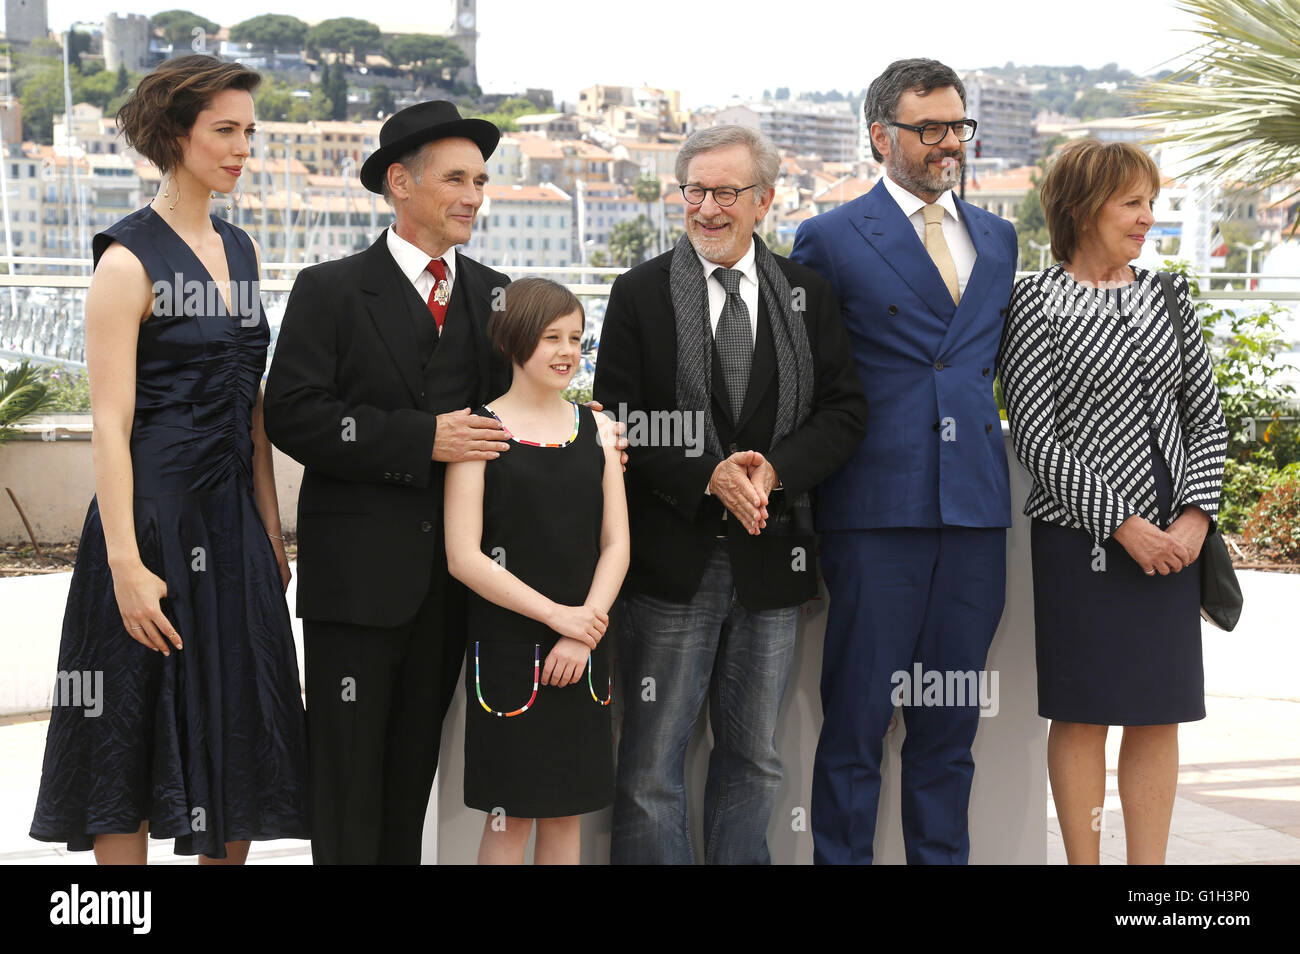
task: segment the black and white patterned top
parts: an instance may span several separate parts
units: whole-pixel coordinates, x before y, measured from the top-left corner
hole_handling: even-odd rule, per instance
[[[1150,450],[1153,440],[1162,453],[1173,479],[1173,517],[1192,504],[1214,519],[1217,514],[1228,434],[1209,359],[1184,276],[1173,276],[1187,352],[1179,404],[1180,357],[1173,327],[1168,319],[1158,273],[1134,267],[1136,282],[1117,289],[1099,290],[1077,282],[1058,264],[1016,283],[997,361],[1016,455],[1034,479],[1023,513],[1032,518],[1089,531],[1099,545],[1134,513],[1156,523],[1158,516]]]

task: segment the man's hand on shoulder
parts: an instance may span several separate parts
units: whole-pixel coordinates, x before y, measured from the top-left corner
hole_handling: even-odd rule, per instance
[[[592,400],[585,405],[603,418],[603,422],[598,418],[599,432],[603,447],[605,442],[612,439],[615,447],[620,453],[620,461],[624,474],[627,468],[628,458],[626,450],[629,445],[626,436],[626,427],[625,423],[602,413],[604,409],[600,402]]]
[[[438,415],[431,459],[442,462],[455,462],[477,460],[493,460],[509,449],[508,436],[497,420],[474,414],[467,408]]]

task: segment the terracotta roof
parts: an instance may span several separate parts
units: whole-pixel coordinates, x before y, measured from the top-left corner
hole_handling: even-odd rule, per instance
[[[377,136],[383,123],[376,121],[352,122],[342,121],[316,121],[315,125],[322,132],[356,134],[368,134]]]
[[[551,158],[555,159],[570,158],[578,158],[588,161],[611,161],[614,157],[608,152],[596,145],[578,140],[551,140],[538,137],[520,137],[520,149],[525,156],[536,159]]]
[[[349,178],[341,175],[307,174],[307,186],[325,189],[335,189],[341,193],[345,189],[345,184],[353,190],[367,191],[361,183],[359,177],[355,176]]]
[[[266,171],[272,175],[278,173],[282,175],[285,171],[285,161],[281,158],[270,158],[266,160],[251,156],[245,160],[246,171],[251,172],[259,172],[265,167]],[[302,176],[309,174],[309,168],[298,159],[290,159],[288,168],[291,175]]]
[[[348,209],[355,214],[369,215],[371,208],[368,192],[359,196],[355,191],[347,199],[346,206],[344,195],[334,195],[312,194],[308,196],[309,208],[314,212],[330,212],[341,213]]]
[[[620,138],[619,142],[630,150],[635,149],[645,151],[676,151],[680,149],[680,143],[643,142],[635,139]]]
[[[485,196],[493,201],[506,202],[538,202],[569,203],[570,199],[563,191],[553,186],[513,185],[497,185],[489,183],[485,188]]]
[[[823,203],[834,202],[842,204],[853,200],[869,192],[876,182],[868,178],[844,178],[814,196],[814,203]]]
[[[241,195],[240,203],[241,207],[245,212],[262,210],[261,196],[256,192],[246,192]],[[285,207],[285,197],[283,193],[268,193],[266,197],[265,209],[272,211],[282,211]],[[295,192],[290,194],[289,208],[294,212],[306,210],[310,208],[301,195]],[[301,223],[295,222],[295,226]]]
[[[1010,169],[1000,173],[974,174],[967,168],[967,189],[979,192],[1007,191],[1005,192],[1028,191],[1032,186],[1031,177],[1039,171],[1033,166],[1023,166]]]
[[[261,121],[257,124],[260,131],[269,132],[302,133],[319,134],[320,130],[315,123],[307,122],[275,121]]]

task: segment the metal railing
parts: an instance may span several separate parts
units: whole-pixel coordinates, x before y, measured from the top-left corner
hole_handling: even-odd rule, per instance
[[[0,275],[0,358],[84,366],[83,290],[91,283],[91,262],[84,258],[0,256],[0,263],[8,264],[12,272]],[[1300,303],[1300,275],[1283,276],[1236,273],[1203,273],[1195,276],[1202,289],[1197,301]],[[539,266],[493,265],[513,278],[532,274],[553,278],[580,296],[604,300],[610,293],[612,279],[628,270],[621,267],[579,265]],[[294,281],[291,277],[262,278],[259,285],[268,314],[276,325]],[[1210,289],[1210,281],[1295,281],[1297,290]],[[312,263],[288,262],[263,262],[263,275],[294,275]],[[68,269],[68,272],[26,272],[27,267]],[[1018,279],[1035,273],[1024,271],[1016,273]]]

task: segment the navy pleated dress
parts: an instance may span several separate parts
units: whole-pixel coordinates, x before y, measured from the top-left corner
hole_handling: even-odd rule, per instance
[[[167,658],[130,638],[118,611],[97,500],[89,505],[67,601],[58,664],[63,682],[57,683],[31,837],[89,851],[97,834],[135,832],[146,819],[153,838],[175,838],[175,853],[224,857],[226,841],[309,837],[305,722],[290,621],[275,555],[253,498],[251,418],[265,364],[270,331],[256,294],[257,263],[248,235],[214,216],[212,222],[222,238],[232,283],[230,311],[197,256],[153,209],[147,206],[94,237],[95,263],[114,240],[138,257],[155,285],[155,313],[139,327],[134,418],[130,442],[134,487],[134,524],[141,561],[168,585],[162,607],[184,644]],[[69,688],[74,677],[87,687],[103,686],[94,705]]]

